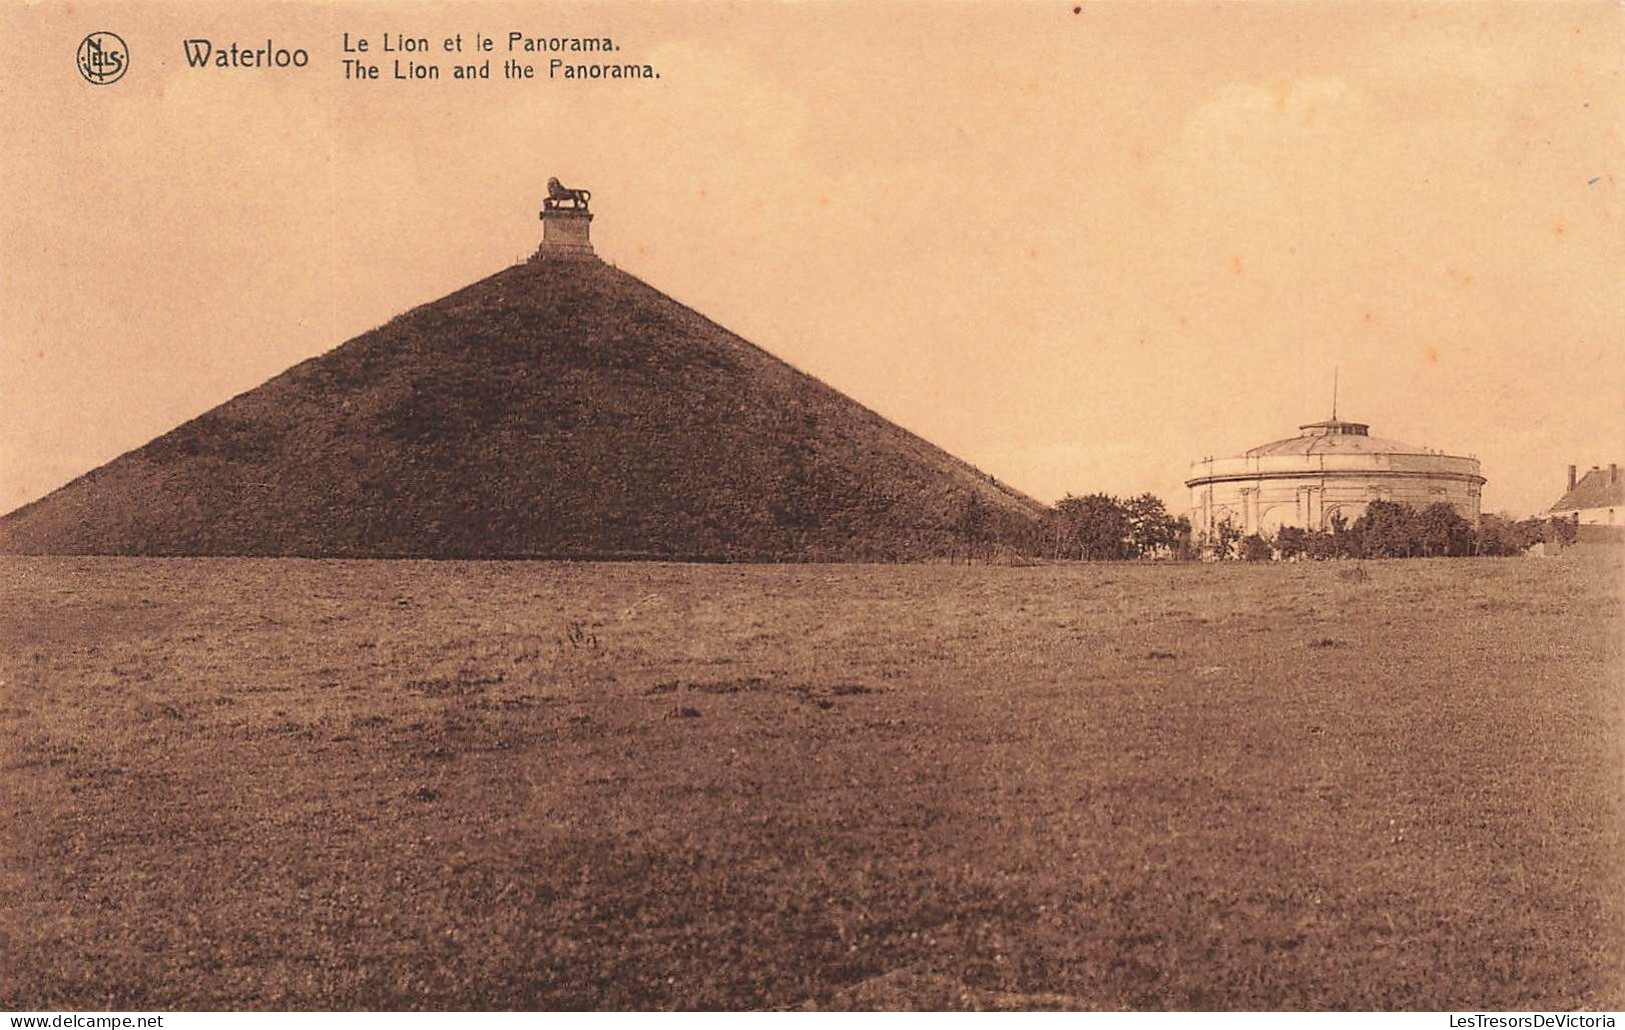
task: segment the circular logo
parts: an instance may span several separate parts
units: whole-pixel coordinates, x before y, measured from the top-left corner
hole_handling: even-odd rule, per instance
[[[129,65],[129,54],[125,42],[115,32],[97,31],[86,36],[79,46],[77,54],[77,65],[82,76],[91,84],[104,85],[114,83],[125,74]]]

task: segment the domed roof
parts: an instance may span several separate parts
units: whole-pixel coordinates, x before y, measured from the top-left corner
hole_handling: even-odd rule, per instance
[[[1300,435],[1264,444],[1246,451],[1244,457],[1322,454],[1429,454],[1434,452],[1419,446],[1370,436],[1368,424],[1344,421],[1334,418],[1330,420],[1302,425]]]

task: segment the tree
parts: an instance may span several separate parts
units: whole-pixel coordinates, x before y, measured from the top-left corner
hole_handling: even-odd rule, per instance
[[[1563,546],[1568,546],[1576,543],[1578,536],[1578,514],[1572,519],[1552,515],[1547,522],[1551,532],[1548,538]]]
[[[1364,556],[1363,542],[1357,529],[1351,527],[1345,515],[1340,511],[1334,511],[1330,517],[1331,556],[1339,558],[1348,557],[1360,558]]]
[[[1473,551],[1480,556],[1504,556],[1518,554],[1524,546],[1521,541],[1519,527],[1504,515],[1482,514],[1474,535]]]
[[[1171,532],[1173,554],[1176,559],[1182,561],[1193,560],[1197,554],[1193,539],[1193,528],[1189,517],[1181,515],[1173,521]]]
[[[1050,534],[1052,545],[1052,558],[1059,560],[1063,557],[1071,557],[1077,547],[1076,541],[1081,514],[1082,500],[1069,493],[1052,507],[1048,517],[1050,524]]]
[[[1368,557],[1411,557],[1417,549],[1417,529],[1415,512],[1406,504],[1376,499],[1368,505],[1366,511],[1356,522],[1354,528],[1361,540],[1364,555]]]
[[[1268,541],[1257,533],[1246,535],[1240,542],[1240,557],[1247,562],[1266,561],[1272,560],[1273,555],[1273,549]]]
[[[1130,519],[1124,505],[1115,498],[1104,494],[1093,494],[1082,497],[1067,496],[1055,504],[1055,556],[1077,557],[1084,560],[1117,560],[1130,556]]]
[[[1117,560],[1127,556],[1129,525],[1128,513],[1115,498],[1104,494],[1092,494],[1081,499],[1077,537],[1081,557],[1087,560]]]
[[[1118,560],[1167,554],[1187,559],[1195,556],[1190,519],[1171,517],[1161,499],[1147,492],[1125,501],[1100,492],[1080,497],[1069,494],[1054,504],[1047,517],[1044,529],[1054,559],[1075,557],[1084,560]]]
[[[1305,552],[1307,556],[1315,560],[1328,560],[1337,556],[1337,541],[1332,533],[1324,530],[1310,530],[1305,535]]]
[[[1286,525],[1279,529],[1276,538],[1276,546],[1284,560],[1289,560],[1308,553],[1309,549],[1309,533],[1301,527]]]
[[[1227,516],[1216,524],[1214,534],[1210,541],[1215,557],[1219,560],[1227,560],[1235,555],[1237,542],[1241,539],[1242,534],[1228,515]]]
[[[1172,550],[1175,544],[1175,521],[1169,515],[1161,499],[1149,493],[1144,493],[1121,503],[1128,523],[1127,538],[1127,554],[1132,557],[1141,557]]]
[[[1415,536],[1423,556],[1460,556],[1470,553],[1472,541],[1472,527],[1456,510],[1454,506],[1446,502],[1436,502],[1429,505],[1415,516]]]

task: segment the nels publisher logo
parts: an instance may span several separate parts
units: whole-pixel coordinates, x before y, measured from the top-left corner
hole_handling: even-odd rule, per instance
[[[124,75],[129,65],[128,49],[123,39],[113,32],[99,31],[88,34],[79,46],[77,54],[77,65],[82,76],[91,84],[106,85],[115,82]]]

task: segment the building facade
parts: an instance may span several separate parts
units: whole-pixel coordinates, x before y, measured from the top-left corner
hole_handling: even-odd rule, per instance
[[[1451,504],[1465,519],[1478,520],[1483,484],[1479,460],[1370,436],[1369,425],[1335,419],[1302,425],[1298,436],[1263,444],[1237,456],[1193,462],[1190,480],[1192,525],[1196,535],[1209,538],[1226,519],[1244,534],[1270,534],[1287,525],[1313,530],[1328,530],[1337,514],[1352,524],[1373,500],[1405,503],[1419,510],[1439,501]]]
[[[1548,510],[1551,515],[1571,519],[1579,526],[1598,525],[1625,525],[1625,483],[1621,480],[1617,462],[1604,469],[1594,466],[1581,478],[1577,478],[1577,467],[1572,465],[1568,469],[1568,491]]]

